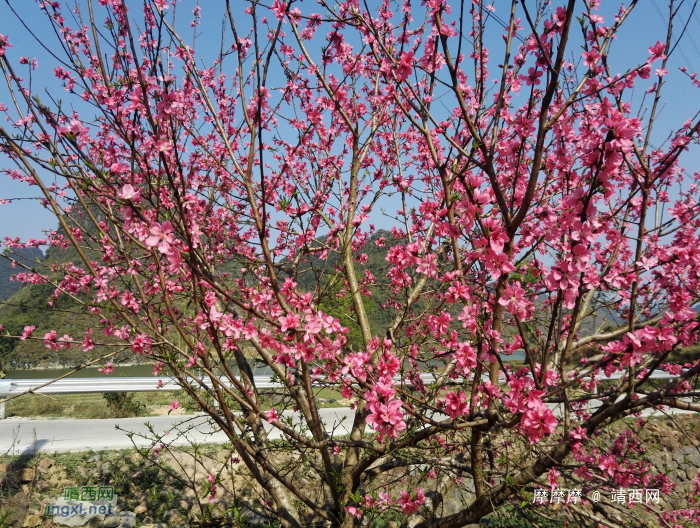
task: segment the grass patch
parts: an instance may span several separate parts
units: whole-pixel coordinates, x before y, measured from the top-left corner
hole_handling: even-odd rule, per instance
[[[693,363],[699,359],[700,359],[700,345],[694,345],[681,349],[675,350],[670,354],[669,358],[669,362],[678,364],[689,363]]]
[[[145,392],[127,394],[126,403],[113,396],[110,397],[112,404],[106,399],[102,393],[76,394],[58,394],[49,396],[37,394],[28,394],[10,401],[6,405],[6,417],[14,416],[28,418],[70,418],[87,419],[122,418],[130,415],[153,416],[162,406],[170,404],[177,396],[171,392]]]
[[[178,400],[187,414],[191,414],[199,410],[193,400],[183,391],[170,392],[112,393],[62,394],[47,395],[35,394],[28,394],[7,402],[6,415],[25,418],[60,418],[93,419],[121,418],[133,416],[155,416],[163,413],[163,406],[169,406],[173,400]],[[333,392],[327,389],[321,389],[318,393],[317,407],[340,407],[349,405],[349,400],[343,399],[338,392]],[[279,403],[278,398],[268,396],[269,401],[262,401],[263,410],[267,410],[271,407]],[[235,404],[233,410],[239,409]]]

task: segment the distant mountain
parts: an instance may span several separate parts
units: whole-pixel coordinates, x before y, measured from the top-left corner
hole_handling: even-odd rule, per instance
[[[348,335],[349,344],[354,348],[362,348],[361,332],[354,313],[354,306],[348,293],[343,297],[337,297],[341,290],[348,290],[343,285],[345,278],[340,255],[334,251],[328,251],[324,259],[320,258],[320,253],[316,252],[306,256],[299,266],[298,284],[301,291],[322,292],[323,299],[319,306],[321,310],[338,318],[343,326],[347,326],[350,331]],[[400,243],[405,243],[406,239],[396,240],[391,232],[384,230],[378,230],[371,236],[363,247],[354,253],[356,274],[359,284],[370,273],[374,278],[374,285],[365,291],[362,297],[373,335],[383,336],[385,331],[396,315],[396,309],[387,303],[391,292],[390,280],[386,275],[390,265],[386,259],[388,250]],[[313,247],[324,246],[328,237],[323,236],[309,245]],[[420,301],[415,308],[423,307]]]
[[[59,335],[68,334],[81,341],[86,328],[93,327],[98,321],[78,304],[66,296],[60,296],[53,306],[47,305],[55,289],[49,284],[24,284],[9,280],[9,276],[20,271],[3,259],[0,262],[0,298],[8,303],[0,305],[0,322],[3,326],[2,333],[20,334],[25,325],[36,325],[35,335],[41,336],[50,329],[56,329]],[[302,291],[324,292],[320,309],[339,318],[342,324],[349,328],[349,343],[354,348],[361,348],[362,339],[350,296],[339,297],[340,292],[347,289],[343,284],[345,279],[338,253],[329,251],[322,260],[317,251],[306,255],[299,266],[298,283]],[[372,235],[363,248],[354,253],[356,272],[359,282],[368,274],[374,275],[374,285],[364,292],[363,299],[374,335],[383,336],[387,327],[396,315],[396,308],[388,301],[392,296],[390,280],[386,275],[390,266],[386,258],[389,249],[406,240],[396,240],[391,232],[380,230]],[[3,364],[16,368],[28,368],[38,366],[75,365],[99,356],[100,351],[96,350],[87,355],[78,347],[51,352],[40,340],[21,341],[0,337],[0,371]],[[26,250],[21,254],[30,259],[40,259],[43,268],[54,263],[81,262],[74,249],[50,248],[44,256],[39,250]],[[600,312],[597,317],[587,317],[580,330],[581,335],[591,334],[595,322],[597,326],[607,323],[616,326],[617,320]],[[413,314],[406,314],[406,319],[415,325],[429,301],[421,298],[413,307]],[[219,272],[237,276],[243,263],[230,261],[223,263]],[[442,305],[440,309],[449,312],[453,319],[452,328],[462,328],[457,318],[460,308],[454,305]],[[426,292],[441,286],[437,281],[430,281],[426,288]],[[283,260],[280,265],[287,273],[291,273],[291,263]],[[311,246],[323,246],[327,237],[320,237]],[[506,327],[503,332],[508,336],[516,332],[514,328]],[[125,351],[123,359],[134,360],[130,353]],[[544,298],[534,301],[540,308]],[[286,273],[282,271],[279,279],[284,279]],[[98,258],[96,254],[88,257]],[[397,301],[402,300],[400,293]]]
[[[50,284],[25,284],[21,282],[9,281],[9,276],[23,270],[12,267],[4,258],[0,263],[3,267],[0,279],[2,286],[13,293],[8,296],[0,296],[0,322],[3,334],[20,335],[25,326],[35,326],[34,336],[40,336],[52,329],[56,329],[59,335],[67,334],[81,342],[84,335],[85,329],[94,325],[97,321],[95,316],[87,313],[83,307],[66,296],[61,296],[51,307],[48,303],[56,288]],[[79,348],[62,349],[58,351],[51,351],[40,340],[31,340],[21,341],[0,336],[0,371],[15,368],[29,368],[37,366],[77,365],[92,357],[100,357],[93,353],[88,356]],[[45,273],[47,269],[52,263],[79,262],[74,251],[49,248],[45,256],[38,250],[32,254],[40,259],[41,272]]]
[[[0,260],[0,300],[7,300],[23,286],[23,283],[9,280],[11,276],[25,270],[18,267],[13,268],[10,261],[3,257]],[[30,248],[26,249],[18,249],[13,251],[24,259],[18,259],[28,266],[32,267],[36,260],[41,260],[44,256],[43,252],[37,248]]]
[[[22,271],[19,267],[13,269],[7,259],[0,259],[0,285],[7,294],[0,295],[0,322],[3,334],[20,335],[25,326],[35,326],[34,336],[40,336],[54,328],[60,337],[66,333],[81,343],[86,328],[94,327],[98,320],[94,315],[88,313],[84,307],[65,295],[60,296],[52,307],[48,304],[56,288],[50,284],[26,284],[9,280],[9,276]],[[41,340],[27,340],[23,341],[0,336],[0,378],[3,371],[14,368],[30,368],[38,366],[48,367],[61,365],[70,366],[82,364],[87,360],[100,357],[103,351],[94,350],[86,354],[79,348],[72,347],[53,352],[45,346]],[[36,271],[49,274],[52,278],[60,280],[64,275],[50,272],[51,265],[73,262],[80,266],[81,261],[77,252],[73,248],[63,249],[51,246],[44,255],[38,250],[24,250],[26,255],[40,260]],[[99,258],[96,253],[86,251],[89,258]],[[65,235],[63,229],[59,228],[56,233]],[[75,216],[80,219],[82,215],[78,212]],[[85,221],[88,230],[90,225]]]
[[[55,329],[59,335],[68,334],[75,339],[81,340],[86,328],[93,326],[97,322],[94,317],[65,295],[60,296],[53,306],[47,305],[55,289],[49,284],[23,284],[3,278],[19,271],[8,265],[6,273],[0,280],[14,288],[6,298],[7,304],[0,304],[0,322],[3,326],[2,333],[20,334],[25,326],[36,325],[34,335],[42,336],[51,329]],[[388,297],[388,280],[385,275],[389,265],[385,259],[388,249],[398,243],[389,231],[376,232],[360,252],[368,256],[364,263],[356,262],[358,279],[365,277],[365,269],[373,274],[380,283],[387,283],[387,288],[379,285],[372,288],[371,295],[363,297],[372,326],[373,333],[382,335],[395,314],[395,310],[385,304]],[[361,344],[361,335],[358,324],[353,321],[353,310],[349,295],[339,299],[337,294],[341,286],[339,280],[332,282],[335,266],[340,262],[337,253],[330,252],[327,259],[323,260],[314,255],[300,265],[299,288],[304,291],[315,290],[320,286],[332,290],[321,305],[321,309],[339,318],[350,330],[350,341],[353,346]],[[38,366],[77,365],[90,358],[99,357],[100,350],[95,350],[87,355],[78,348],[63,349],[51,352],[40,340],[21,341],[0,337],[0,371],[3,363],[9,368],[32,368]],[[51,247],[41,259],[42,267],[70,261],[80,264],[78,254],[71,248],[64,250]],[[227,271],[235,276],[240,264],[231,263],[223,264],[221,271]],[[139,359],[125,352],[124,357],[131,361]],[[376,241],[386,238],[384,247],[377,246]],[[97,254],[89,257],[98,258]]]

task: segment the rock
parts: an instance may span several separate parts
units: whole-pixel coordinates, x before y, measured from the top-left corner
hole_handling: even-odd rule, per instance
[[[697,467],[700,467],[700,454],[697,448],[693,447],[687,447],[682,450],[688,462]]]
[[[39,463],[39,467],[45,470],[47,470],[53,467],[54,466],[54,462],[52,459],[48,458],[43,458]]]
[[[252,511],[247,511],[249,512],[243,514],[242,516],[245,521],[247,525],[256,526],[269,526],[269,519],[266,518]]]
[[[9,528],[21,528],[26,518],[26,514],[27,512],[26,508],[16,507],[9,507],[5,506],[3,510],[3,515],[4,517],[2,526]]]
[[[194,521],[198,521],[201,517],[201,510],[199,506],[197,505],[193,505],[189,512],[188,519]]]
[[[148,493],[144,491],[138,491],[133,494],[133,498],[134,500],[138,500],[139,502],[144,504],[148,504]]]
[[[6,473],[8,470],[8,464],[4,463],[3,463],[1,464],[0,465],[0,473]]]
[[[245,525],[256,526],[269,526],[269,520],[256,512],[253,505],[249,502],[244,500],[240,502],[241,510],[241,518],[245,521]]]
[[[452,486],[445,494],[443,498],[441,515],[445,516],[457,513],[463,510],[465,506],[471,503],[475,499],[473,481],[465,481],[461,484]]]
[[[38,492],[42,493],[49,489],[50,489],[50,486],[47,482],[43,481],[39,481],[36,485],[35,487]]]
[[[23,468],[19,473],[19,478],[20,482],[25,483],[32,482],[36,476],[36,471],[32,469],[28,468]]]
[[[119,516],[121,520],[121,525],[120,523],[119,528],[134,528],[136,521],[136,516],[134,512],[127,511],[119,512]]]
[[[25,519],[23,525],[21,525],[25,528],[34,528],[41,525],[43,521],[42,518],[36,515],[28,515]]]
[[[134,513],[137,515],[144,514],[148,511],[148,507],[146,505],[142,504],[140,504],[134,509]]]
[[[119,528],[134,528],[136,521],[135,514],[132,512],[125,512],[123,513],[128,513],[132,515],[129,517],[122,517],[122,523]]]
[[[136,517],[134,512],[123,511],[116,515],[112,515],[105,518],[102,525],[103,528],[134,528],[136,521]]]
[[[8,512],[7,516],[3,520],[3,527],[14,528],[19,528],[23,526],[27,513],[27,507],[23,500],[20,502],[15,502],[11,505],[9,507],[5,505],[3,509]],[[19,492],[14,498],[21,494],[23,495],[23,492]]]
[[[154,523],[150,524],[144,524],[139,528],[168,528],[168,525],[164,523]]]
[[[102,524],[102,528],[116,528],[120,526],[121,524],[121,517],[117,515],[112,515],[105,518]]]
[[[177,513],[173,515],[172,515],[169,520],[169,524],[175,528],[183,528],[187,526],[188,526],[184,519],[178,514]]]
[[[664,465],[660,457],[652,453],[649,457],[649,462],[654,466],[658,468],[660,468]]]
[[[74,527],[97,528],[101,526],[106,516],[114,513],[117,503],[117,496],[115,495],[111,501],[105,498],[94,501],[68,501],[63,498],[59,498],[51,506],[51,512],[54,524],[65,526]]]
[[[668,474],[668,477],[672,480],[676,482],[683,482],[687,480],[687,476],[684,470],[679,468],[679,469],[674,470]]]
[[[685,460],[685,455],[682,449],[678,449],[680,450],[675,451],[673,455],[673,459],[676,463],[680,465],[684,464]]]
[[[185,500],[180,500],[178,504],[180,509],[188,509],[190,506],[189,502]]]

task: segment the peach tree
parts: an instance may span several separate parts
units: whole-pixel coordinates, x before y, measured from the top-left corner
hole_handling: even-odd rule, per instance
[[[54,285],[52,302],[67,297],[95,320],[80,336],[30,326],[9,337],[41,340],[48,348],[79,347],[92,359],[100,351],[128,349],[154,363],[154,375],[173,377],[228,438],[237,458],[256,484],[255,513],[290,528],[310,517],[341,528],[392,516],[409,527],[459,527],[520,509],[556,522],[537,498],[561,488],[580,492],[561,501],[558,520],[581,526],[632,526],[640,510],[667,525],[697,522],[698,511],[643,501],[638,510],[614,504],[609,495],[619,488],[672,490],[670,477],[653,470],[638,434],[652,409],[700,410],[694,399],[700,363],[673,360],[697,340],[700,258],[698,173],[683,169],[681,156],[697,144],[699,119],[689,111],[654,147],[652,132],[667,92],[669,60],[684,29],[672,0],[665,25],[651,28],[638,62],[614,43],[638,2],[612,9],[595,0],[505,3],[418,1],[210,2],[87,0],[73,6],[42,0],[17,12],[21,24],[2,23],[0,63],[5,80],[0,137],[5,176],[33,185],[60,225],[42,240],[3,239],[22,281]],[[74,251],[72,261],[31,269],[11,250],[49,245]],[[348,400],[344,423],[325,420],[321,403],[331,395]],[[45,49],[38,59],[24,56],[23,42],[34,39]],[[275,385],[274,394],[255,375],[251,363],[265,368]],[[628,428],[601,445],[601,433],[621,423]],[[52,71],[51,88],[40,90],[36,75]],[[698,87],[697,75],[682,69],[679,82]],[[314,484],[300,485],[302,472]]]

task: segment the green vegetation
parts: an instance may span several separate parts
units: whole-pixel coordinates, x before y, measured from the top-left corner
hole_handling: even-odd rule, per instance
[[[23,283],[9,280],[11,276],[24,271],[22,268],[18,267],[13,268],[11,262],[4,257],[0,259],[0,300],[4,300],[8,299],[22,287]],[[36,248],[28,248],[26,249],[17,249],[13,251],[16,255],[9,254],[6,250],[7,254],[20,261],[31,268],[36,260],[41,260],[44,256],[41,250]]]
[[[40,337],[51,329],[56,329],[59,336],[66,334],[81,342],[86,328],[94,326],[97,321],[96,317],[83,311],[75,302],[65,296],[60,297],[51,308],[47,303],[54,291],[54,287],[49,284],[31,284],[23,287],[9,299],[10,304],[0,306],[0,322],[3,326],[3,334],[20,335],[25,326],[36,325],[34,335]],[[4,357],[7,370],[11,366],[15,368],[30,368],[43,363],[79,364],[88,359],[81,349],[73,347],[53,351],[47,348],[41,341],[35,340],[20,341],[12,338],[0,337],[0,358]],[[89,357],[98,357],[99,352],[92,351]]]
[[[363,349],[361,334],[354,310],[353,302],[349,293],[341,267],[340,256],[334,252],[329,252],[325,261],[314,255],[301,263],[298,281],[300,289],[304,291],[318,291],[319,285],[322,298],[320,309],[336,317],[349,329],[348,342],[355,349]],[[378,230],[357,254],[355,265],[356,275],[359,282],[369,273],[376,278],[377,283],[362,295],[363,303],[375,335],[383,335],[385,329],[391,322],[395,314],[394,310],[386,305],[389,295],[389,282],[386,276],[389,264],[386,260],[387,250],[399,243],[389,231]],[[383,238],[385,242],[383,247],[378,246],[376,242]],[[320,237],[319,242],[324,243],[327,237]]]
[[[537,511],[533,509],[531,504],[525,503],[520,506],[507,506],[497,513],[487,517],[481,520],[481,525],[490,528],[563,528],[568,524],[563,520],[559,520],[554,517],[549,509],[545,509],[546,514]]]
[[[142,415],[145,410],[145,405],[141,401],[137,400],[134,393],[117,392],[119,393],[105,393],[103,397],[110,410],[114,413],[116,417],[136,417]]]
[[[56,418],[65,417],[85,419],[96,418],[119,418],[131,416],[142,416],[153,415],[157,412],[164,413],[163,407],[169,405],[177,397],[171,392],[147,392],[130,394],[118,393],[66,394],[50,395],[28,394],[10,401],[6,405],[6,416],[18,416],[28,418],[37,417]]]
[[[670,354],[669,358],[669,362],[674,363],[680,364],[689,363],[695,363],[700,357],[700,345],[696,345],[678,350],[676,350]]]
[[[89,419],[119,418],[137,416],[151,416],[168,413],[166,408],[176,399],[180,404],[184,412],[189,414],[199,411],[195,401],[182,390],[172,392],[112,393],[68,394],[47,395],[35,394],[28,394],[7,402],[6,415],[27,418],[64,418]],[[320,408],[349,406],[350,401],[327,389],[320,389],[317,393],[317,404]],[[270,391],[270,394],[263,394],[263,409],[267,410],[274,406],[279,407],[281,400]]]
[[[25,270],[13,269],[6,259],[0,258],[0,320],[3,335],[20,335],[25,326],[35,326],[33,337],[41,337],[54,328],[59,336],[68,335],[78,342],[82,341],[86,329],[94,327],[99,319],[88,312],[82,303],[64,294],[52,299],[56,289],[50,282],[41,284],[10,282],[9,276]],[[0,378],[4,377],[11,368],[31,368],[41,365],[79,365],[102,356],[107,352],[98,347],[86,354],[81,348],[71,347],[53,351],[47,348],[41,340],[19,340],[0,336]],[[51,272],[51,266],[72,262],[78,267],[84,266],[75,248],[62,249],[57,247],[50,247],[42,258],[40,250],[22,250],[33,259],[39,258],[40,264],[34,266],[39,273],[46,274],[56,283],[64,278],[65,272]],[[84,248],[87,257],[98,260],[100,256],[94,251]],[[110,359],[115,362],[132,355],[127,351]],[[88,222],[84,222],[88,233],[96,229]],[[77,300],[85,300],[85,294],[75,294]],[[78,209],[74,216],[80,217],[81,213]],[[65,234],[60,227],[56,233]],[[100,336],[101,342],[108,339]],[[11,294],[6,297],[1,292]]]
[[[59,335],[67,334],[77,340],[81,340],[86,328],[94,327],[97,321],[83,306],[66,295],[60,295],[51,307],[48,302],[56,289],[50,284],[22,284],[7,281],[10,271],[16,273],[5,259],[0,259],[0,300],[3,292],[2,285],[6,283],[15,288],[14,293],[4,304],[0,304],[0,322],[3,334],[20,335],[24,326],[35,325],[34,336],[40,336],[54,328]],[[349,330],[348,343],[354,350],[363,349],[361,334],[351,298],[347,290],[338,253],[330,251],[324,261],[313,252],[300,263],[298,279],[300,290],[318,292],[319,286],[322,298],[319,308],[339,319]],[[369,273],[376,278],[375,284],[361,295],[371,324],[372,334],[381,336],[396,314],[395,309],[389,305],[390,285],[386,275],[389,265],[386,259],[387,251],[399,243],[389,231],[380,230],[375,233],[355,255],[357,276],[359,281]],[[106,351],[99,347],[87,353],[75,347],[53,351],[47,348],[40,339],[21,341],[0,336],[0,379],[12,368],[30,368],[53,365],[79,365],[103,355]],[[81,265],[77,253],[72,249],[50,248],[42,260],[42,266],[70,262]],[[672,354],[670,361],[677,363],[693,361],[700,357],[700,347],[691,347]],[[109,359],[115,363],[126,360],[132,361],[142,359],[126,350]],[[235,276],[241,266],[230,261],[222,261],[221,270]],[[446,305],[440,309],[448,311],[453,318],[452,326],[460,326],[457,316],[459,310],[456,306]],[[582,355],[592,355],[596,350],[580,352],[569,357],[570,365],[578,364]],[[513,279],[528,282],[532,280],[531,271],[523,274],[513,273]],[[414,305],[414,312],[419,313],[426,308],[422,299]],[[590,321],[584,323],[583,332],[587,331],[591,325]],[[39,257],[40,251],[36,253],[27,254],[33,258]],[[324,243],[326,238],[321,236],[317,241]],[[384,242],[381,247],[376,244],[383,238]],[[507,328],[504,333],[509,334],[511,330]],[[97,258],[96,253],[88,256]],[[100,335],[100,341],[107,339]],[[63,275],[54,274],[56,278]]]
[[[25,326],[36,325],[34,336],[40,336],[54,328],[59,336],[66,334],[80,341],[86,329],[92,327],[97,323],[96,317],[88,313],[81,305],[65,295],[60,295],[51,307],[48,303],[56,289],[50,284],[25,284],[11,282],[12,285],[20,286],[0,309],[0,322],[3,334],[20,335]],[[314,290],[319,282],[330,288],[321,305],[324,310],[338,318],[350,329],[349,340],[352,347],[361,348],[362,341],[359,327],[355,321],[350,296],[336,297],[341,288],[341,279],[335,276],[334,268],[339,261],[337,253],[330,253],[326,261],[314,256],[302,264],[299,285],[302,290]],[[31,368],[42,365],[78,365],[105,354],[99,347],[87,354],[74,347],[52,351],[39,340],[20,341],[0,336],[0,379],[12,368]],[[385,259],[387,249],[397,243],[388,231],[378,231],[361,251],[368,256],[364,263],[356,263],[358,277],[364,277],[366,269],[380,280],[385,276],[388,265]],[[373,287],[370,294],[363,297],[374,332],[381,334],[393,317],[393,311],[384,306],[388,297],[387,291],[381,287]],[[42,269],[54,263],[74,262],[76,266],[81,266],[81,261],[74,249],[50,248],[42,260]],[[128,350],[110,360],[137,359]],[[386,247],[378,247],[375,242],[382,237],[386,237]],[[50,274],[58,279],[62,274]],[[223,268],[235,267],[224,264]]]
[[[119,504],[132,512],[139,504],[145,505],[149,510],[139,518],[139,524],[149,524],[148,519],[163,519],[176,513],[187,519],[191,507],[189,502],[182,502],[183,492],[183,484],[181,479],[150,464],[144,464],[143,458],[133,449],[128,450],[98,452],[58,453],[48,456],[43,454],[39,455],[0,456],[0,463],[6,464],[10,471],[31,468],[38,472],[34,482],[30,483],[30,491],[23,494],[28,503],[26,510],[22,511],[20,519],[31,512],[38,511],[43,500],[54,502],[67,486],[106,485],[114,486],[115,493],[119,498]],[[0,486],[0,499],[10,497],[20,492],[19,487],[12,479],[5,479]],[[11,501],[0,501],[0,507],[5,506],[2,511],[10,514],[12,508]],[[4,516],[0,512],[0,524]]]
[[[339,319],[341,324],[349,329],[347,336],[349,345],[355,350],[361,350],[364,348],[361,331],[355,313],[353,302],[351,296],[347,294],[339,296],[341,290],[340,285],[340,281],[336,281],[331,284],[326,286],[327,295],[321,303],[319,307],[321,310]],[[362,295],[363,304],[371,324],[373,334],[376,334],[380,311],[372,295],[370,296]]]

